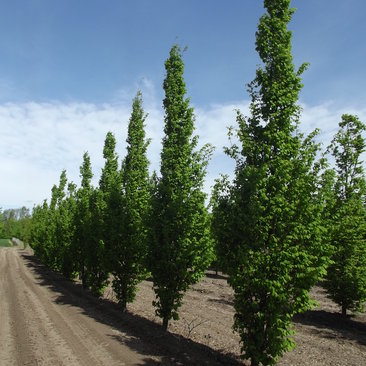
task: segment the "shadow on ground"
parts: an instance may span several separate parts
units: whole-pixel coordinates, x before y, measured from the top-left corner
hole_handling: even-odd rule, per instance
[[[34,273],[40,285],[46,286],[57,294],[56,304],[69,305],[80,308],[84,314],[112,328],[108,337],[122,343],[142,355],[146,356],[142,365],[241,365],[243,363],[232,355],[224,354],[182,336],[163,331],[159,325],[138,315],[121,311],[117,304],[109,300],[98,298],[82,288],[81,284],[71,281],[52,271],[45,266],[32,255],[24,251],[19,251],[26,264]]]
[[[294,318],[294,322],[309,326],[316,327],[316,332],[321,333],[324,338],[334,338],[337,336],[346,339],[353,340],[362,345],[366,345],[366,324],[358,321],[349,317],[345,318],[339,313],[330,312],[322,310],[313,310],[297,315]]]

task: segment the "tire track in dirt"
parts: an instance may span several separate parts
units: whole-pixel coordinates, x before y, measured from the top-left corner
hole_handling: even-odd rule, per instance
[[[56,302],[60,295],[43,284],[41,279],[36,277],[33,271],[25,265],[17,250],[13,248],[0,250],[0,294],[1,298],[0,315],[1,326],[0,335],[0,355],[1,365],[68,365],[81,365],[85,366],[98,365],[144,365],[143,357],[139,355],[111,337],[113,329],[85,315],[79,307]]]
[[[4,248],[0,250],[0,317],[0,360],[6,365],[10,365],[14,361],[13,358],[16,353],[14,342],[12,340],[12,328],[10,312],[9,296],[10,292],[8,274],[9,272],[8,267],[8,263],[5,258],[7,249]]]
[[[7,261],[11,267],[9,283],[13,290],[11,298],[11,318],[16,320],[14,325],[15,329],[15,337],[17,341],[17,352],[18,364],[36,364],[44,365],[57,364],[62,365],[73,364],[77,364],[77,359],[71,350],[55,328],[54,324],[48,315],[45,305],[49,302],[35,288],[35,284],[30,281],[25,275],[25,268],[23,263],[19,263],[20,259],[9,252],[7,256]]]

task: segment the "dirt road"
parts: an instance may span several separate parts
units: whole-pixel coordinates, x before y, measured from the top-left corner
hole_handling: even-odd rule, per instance
[[[109,299],[97,298],[83,289],[80,284],[67,280],[43,265],[28,251],[17,248],[0,248],[0,366],[40,365],[55,366],[64,365],[71,366],[85,365],[89,366],[138,365],[156,366],[161,365],[239,365],[238,360],[200,343],[179,335],[162,331],[160,324],[132,312],[121,312],[117,304]]]
[[[26,365],[89,365],[144,365],[150,362],[146,358],[119,342],[117,337],[122,336],[120,331],[86,314],[85,306],[80,307],[70,301],[62,301],[63,297],[68,296],[75,302],[83,300],[70,293],[56,291],[53,284],[37,271],[35,264],[28,260],[25,253],[15,248],[1,248],[0,253],[0,362],[1,366]]]

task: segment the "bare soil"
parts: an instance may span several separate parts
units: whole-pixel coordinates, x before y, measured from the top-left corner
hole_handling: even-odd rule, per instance
[[[318,286],[312,289],[311,296],[318,304],[316,308],[303,314],[298,315],[293,323],[295,332],[296,349],[286,354],[279,360],[278,365],[283,366],[295,365],[300,366],[318,365],[341,366],[359,366],[366,365],[366,314],[352,314],[345,319],[341,316],[339,307],[327,297],[322,287]],[[180,312],[180,320],[170,324],[169,331],[173,333],[190,339],[199,344],[203,344],[227,357],[222,363],[235,361],[239,364],[251,364],[240,360],[240,337],[232,331],[234,311],[233,306],[233,293],[222,273],[216,276],[214,271],[208,271],[205,277],[187,293],[184,299],[184,304]],[[154,322],[160,323],[160,319],[156,318],[151,303],[154,298],[151,282],[145,281],[141,285],[136,301],[129,306],[130,311]],[[113,297],[111,289],[105,295]]]
[[[77,283],[67,280],[43,266],[29,251],[12,248],[0,248],[0,365],[54,365],[243,365],[239,358],[240,348],[238,335],[232,332],[233,316],[233,294],[223,275],[209,271],[206,276],[186,294],[180,314],[181,319],[170,323],[168,332],[163,332],[160,327],[161,321],[155,315],[151,303],[154,298],[151,282],[145,281],[140,284],[136,301],[128,306],[128,311],[122,313],[115,301],[113,292],[109,287],[101,299],[96,298]],[[294,322],[296,349],[288,353],[280,360],[279,365],[366,365],[366,315],[356,315],[342,320],[338,307],[326,297],[321,287],[315,287],[311,296],[320,303],[317,308],[296,318]]]

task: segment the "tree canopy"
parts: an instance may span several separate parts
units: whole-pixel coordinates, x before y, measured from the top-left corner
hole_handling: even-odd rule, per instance
[[[153,192],[150,224],[149,251],[149,269],[152,275],[154,289],[157,299],[154,303],[157,315],[163,319],[163,326],[166,330],[170,318],[178,319],[178,309],[181,305],[183,296],[188,287],[199,280],[212,259],[212,247],[209,233],[208,214],[205,205],[206,196],[202,189],[207,159],[210,153],[210,147],[204,147],[201,151],[196,150],[198,138],[193,136],[194,128],[194,120],[193,109],[189,105],[189,99],[185,97],[186,87],[183,76],[184,65],[180,48],[176,45],[171,48],[169,58],[165,61],[166,75],[163,85],[165,96],[163,103],[165,111],[165,122],[163,144],[161,155],[161,177],[156,180],[156,186]]]

